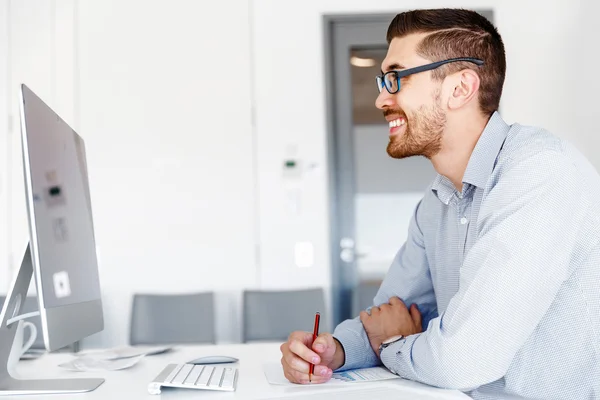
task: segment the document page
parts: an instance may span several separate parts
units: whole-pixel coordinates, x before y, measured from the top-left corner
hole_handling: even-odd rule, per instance
[[[278,400],[299,398],[309,400],[353,400],[376,399],[413,400],[439,400],[444,398],[444,396],[415,392],[411,390],[407,390],[400,387],[395,387],[391,385],[381,385],[379,386],[373,386],[347,389],[347,386],[343,388],[338,388],[334,391],[329,390],[324,392],[286,395],[267,398],[270,400]],[[456,397],[449,397],[448,400],[452,399],[456,400]]]
[[[371,368],[367,368],[357,369],[334,373],[331,379],[327,382],[319,385],[343,385],[354,382],[364,382],[379,381],[393,379],[399,379],[399,377],[382,367],[373,367]],[[281,364],[272,363],[264,365],[264,372],[267,380],[270,384],[277,385],[293,386],[298,387],[298,385],[290,382],[285,378]]]
[[[92,358],[96,360],[111,360],[124,359],[133,357],[154,355],[163,353],[171,350],[173,346],[121,346],[107,349],[95,349],[79,352],[77,355],[81,357],[85,357]]]
[[[112,371],[130,368],[137,364],[143,357],[163,353],[172,349],[170,346],[122,346],[109,349],[91,350],[79,352],[75,359],[59,365],[60,367],[75,371]]]
[[[65,363],[59,364],[60,367],[74,371],[92,371],[96,372],[101,371],[112,371],[130,368],[137,364],[145,355],[139,355],[141,356],[109,360],[105,359],[96,359],[85,357],[80,357]]]

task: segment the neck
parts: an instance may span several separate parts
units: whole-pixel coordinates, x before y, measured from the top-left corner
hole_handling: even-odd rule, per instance
[[[453,121],[448,120],[444,134],[442,148],[439,153],[432,157],[431,161],[436,171],[450,180],[459,192],[462,192],[463,185],[462,181],[471,155],[489,119],[488,116],[478,116],[474,118],[472,116],[468,118],[462,117],[457,118]],[[470,121],[466,125],[464,121]]]

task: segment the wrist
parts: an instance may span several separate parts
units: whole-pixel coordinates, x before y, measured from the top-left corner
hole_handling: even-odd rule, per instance
[[[395,334],[391,334],[383,333],[382,334],[369,336],[369,340],[372,348],[374,352],[378,357],[379,355],[379,351],[382,343],[383,343],[388,339],[393,336],[395,336]]]
[[[381,345],[385,338],[375,338],[377,339],[372,339],[370,342],[373,350],[376,355],[379,356],[379,349]]]
[[[332,362],[329,364],[329,368],[333,370],[334,371],[338,369],[344,365],[345,363],[345,351],[341,343],[335,338],[333,338],[336,346]]]
[[[377,356],[381,358],[381,354],[383,350],[384,349],[389,346],[406,338],[406,336],[399,334],[400,335],[395,335],[388,338],[380,343],[376,352]]]

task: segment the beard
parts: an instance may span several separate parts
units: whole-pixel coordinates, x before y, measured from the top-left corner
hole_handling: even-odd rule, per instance
[[[409,115],[404,113],[399,109],[389,109],[384,111],[384,116],[391,115],[405,115],[406,121],[404,133],[396,136],[392,136],[387,147],[387,154],[393,158],[400,159],[415,156],[423,156],[430,159],[440,151],[442,146],[442,138],[447,119],[445,114],[441,106],[440,96],[439,92],[434,94],[434,101],[432,106],[420,106],[416,113]]]

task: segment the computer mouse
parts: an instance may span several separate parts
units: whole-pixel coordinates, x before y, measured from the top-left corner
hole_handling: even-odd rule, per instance
[[[205,356],[193,360],[188,362],[188,364],[202,365],[207,364],[215,364],[230,363],[234,363],[238,361],[238,359],[234,357],[226,356]]]

